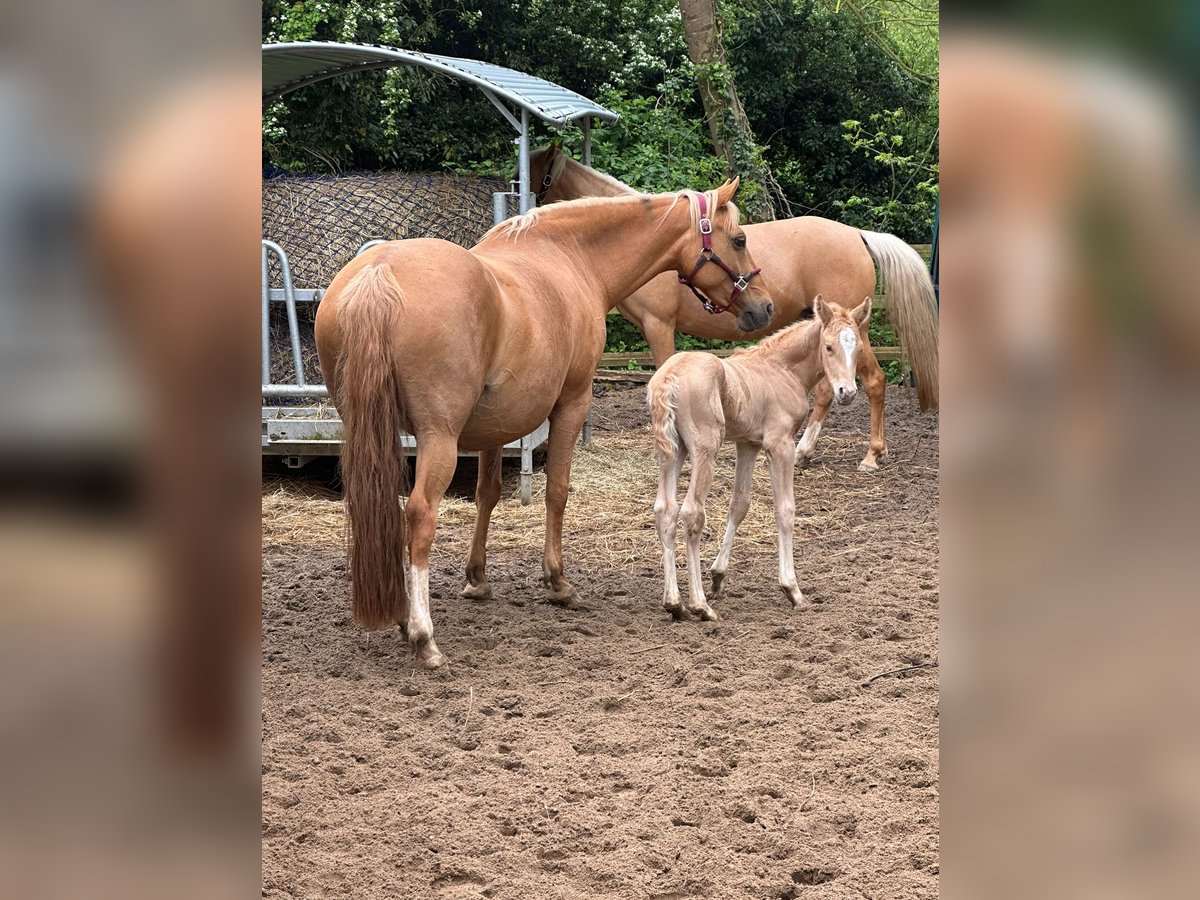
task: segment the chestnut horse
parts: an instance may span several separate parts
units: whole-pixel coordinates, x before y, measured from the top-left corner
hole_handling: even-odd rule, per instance
[[[754,465],[759,451],[765,449],[769,461],[778,536],[780,587],[796,609],[806,602],[796,580],[793,560],[795,433],[808,411],[808,393],[824,377],[841,404],[850,403],[856,395],[855,372],[867,345],[858,337],[866,330],[871,308],[870,296],[850,312],[818,295],[814,300],[816,319],[791,325],[752,348],[738,350],[727,360],[706,352],[686,352],[671,356],[649,382],[648,397],[660,470],[659,491],[654,507],[657,529],[662,546],[665,583],[663,605],[677,619],[687,612],[707,621],[719,618],[705,599],[698,544],[706,522],[704,506],[712,481],[715,458],[724,439],[737,442],[735,481],[723,543],[711,569],[714,600],[720,595],[737,527],[746,515]],[[686,606],[681,605],[675,562],[676,531],[680,517],[685,525],[689,596]],[[690,485],[681,508],[677,496],[678,479],[686,456],[692,457]]]
[[[681,332],[699,337],[729,340],[760,337],[792,324],[811,310],[812,298],[818,294],[847,304],[875,292],[877,262],[887,291],[887,310],[916,375],[921,410],[938,408],[938,317],[932,282],[922,259],[910,246],[894,235],[860,230],[820,217],[800,217],[744,226],[758,259],[764,261],[771,277],[776,312],[769,326],[746,336],[725,315],[710,315],[671,277],[657,278],[618,304],[617,309],[643,333],[659,368],[675,350],[674,333]],[[616,179],[569,159],[555,144],[536,152],[531,159],[531,182],[538,190],[538,204],[589,196],[617,196],[634,190]],[[871,348],[864,325],[858,372],[871,405],[871,432],[868,450],[858,469],[874,472],[886,452],[883,414],[886,379]],[[809,460],[833,398],[827,379],[816,386],[813,413],[796,448],[801,462]]]
[[[314,328],[321,369],[345,427],[341,462],[349,523],[352,606],[355,619],[372,630],[400,623],[420,663],[435,668],[445,660],[435,644],[429,610],[429,559],[439,504],[455,470],[458,450],[478,450],[477,520],[466,568],[465,596],[484,599],[492,594],[485,572],[488,523],[500,493],[501,446],[531,432],[549,417],[543,580],[553,601],[568,601],[575,593],[564,573],[561,539],[573,448],[590,407],[592,378],[604,345],[606,312],[661,272],[684,273],[709,298],[728,298],[740,328],[749,333],[769,322],[773,305],[755,270],[732,200],[737,180],[707,193],[686,192],[583,200],[537,210],[494,227],[471,251],[441,239],[390,241],[361,254],[336,275],[319,307]],[[398,502],[405,474],[400,429],[415,435],[418,450],[413,485],[405,505]]]

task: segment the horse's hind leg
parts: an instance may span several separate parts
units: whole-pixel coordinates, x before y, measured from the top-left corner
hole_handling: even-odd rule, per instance
[[[739,442],[737,446],[737,459],[734,485],[724,537],[718,556],[710,568],[713,599],[721,597],[724,578],[728,568],[734,537],[749,508],[753,470],[759,449],[757,445]]]
[[[482,600],[492,598],[492,588],[486,577],[486,545],[491,516],[501,492],[501,448],[481,451],[479,455],[476,494],[477,514],[473,539],[468,558],[466,571],[467,583],[462,592],[464,597]]]
[[[418,454],[413,485],[405,510],[408,538],[410,543],[409,612],[407,623],[407,637],[419,661],[427,667],[434,668],[441,665],[445,659],[433,641],[433,628],[430,616],[429,563],[430,551],[436,528],[439,504],[454,473],[457,462],[457,437],[453,435],[419,433],[417,437]]]
[[[562,524],[569,491],[572,455],[591,402],[590,373],[583,392],[569,399],[561,398],[551,415],[546,466],[546,532],[543,565],[543,582],[549,590],[548,599],[556,603],[568,603],[575,598],[576,592],[565,576],[562,552]]]
[[[794,482],[796,455],[790,435],[784,435],[766,446],[770,469],[778,537],[779,559],[779,582],[781,589],[796,609],[807,602],[797,584],[794,567],[793,546],[795,510],[794,491]]]
[[[801,464],[808,462],[814,454],[816,441],[821,431],[824,420],[828,413],[832,402],[833,394],[832,388],[827,378],[823,376],[815,387],[813,408],[804,431],[795,448],[796,456]]]
[[[714,465],[721,438],[719,432],[709,435],[701,433],[690,450],[693,462],[689,489],[682,506],[680,516],[685,528],[689,587],[689,597],[686,607],[689,612],[704,620],[713,621],[719,618],[715,611],[706,603],[700,559],[700,541],[706,521],[705,504],[712,483]]]
[[[663,607],[676,619],[683,618],[683,612],[677,578],[676,561],[676,538],[680,506],[678,500],[678,480],[684,460],[684,451],[681,447],[672,457],[660,457],[660,476],[658,492],[654,507],[656,526],[662,549],[662,559],[664,574]]]
[[[884,436],[884,402],[886,390],[886,378],[871,347],[864,340],[860,354],[858,372],[870,402],[871,420],[870,442],[867,454],[859,465],[859,471],[877,471],[879,459],[886,456],[888,452]]]

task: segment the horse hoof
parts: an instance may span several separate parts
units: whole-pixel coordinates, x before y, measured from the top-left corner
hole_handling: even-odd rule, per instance
[[[859,464],[858,469],[859,472],[874,473],[878,471],[879,467],[877,463],[870,463],[865,460]]]
[[[567,608],[578,608],[578,595],[575,589],[568,584],[561,588],[550,590],[547,595],[548,602],[555,605]]]
[[[432,638],[430,638],[414,646],[413,651],[417,660],[423,668],[434,669],[440,668],[446,661],[446,657],[440,652]]]
[[[686,613],[681,605],[670,605],[664,604],[664,609],[672,618],[675,622],[686,620]]]
[[[781,585],[780,588],[783,594],[788,598],[793,610],[802,608],[809,605],[801,590],[796,586]]]
[[[711,607],[706,606],[704,607],[692,608],[688,610],[693,615],[702,620],[712,622],[719,621],[720,617]]]
[[[484,582],[477,585],[468,583],[462,590],[462,596],[467,599],[483,601],[493,599],[493,591],[489,582]]]
[[[724,572],[715,572],[711,572],[711,583],[712,585],[711,592],[714,598],[720,597],[722,591],[725,574]]]

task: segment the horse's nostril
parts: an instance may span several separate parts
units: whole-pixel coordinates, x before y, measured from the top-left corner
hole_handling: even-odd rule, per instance
[[[773,313],[773,303],[768,302],[765,308],[766,316],[768,320],[772,317]]]

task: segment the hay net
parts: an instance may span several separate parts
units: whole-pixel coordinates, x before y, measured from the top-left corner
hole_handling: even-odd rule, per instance
[[[377,239],[439,238],[472,247],[493,224],[492,192],[508,190],[501,179],[437,174],[359,173],[334,176],[279,176],[262,181],[262,236],[279,244],[287,254],[293,285],[297,288],[325,288],[365,241]],[[270,321],[272,383],[295,383],[284,304],[272,303]],[[298,312],[305,373],[308,383],[322,383],[312,332],[316,304],[300,304]],[[278,261],[270,255],[269,276],[271,287],[283,287]]]

